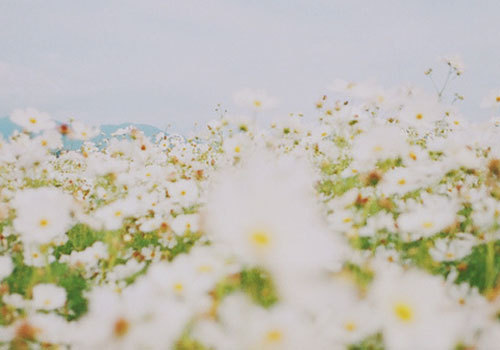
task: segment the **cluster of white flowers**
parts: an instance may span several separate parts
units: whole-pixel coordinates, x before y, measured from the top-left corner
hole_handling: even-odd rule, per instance
[[[0,347],[91,349],[289,349],[496,349],[500,341],[500,127],[495,120],[479,123],[466,122],[457,110],[418,90],[386,90],[371,84],[357,84],[338,81],[331,88],[343,98],[331,101],[325,96],[317,103],[318,121],[297,114],[275,121],[268,127],[259,127],[254,118],[222,116],[191,138],[162,134],[150,139],[133,127],[123,129],[100,146],[89,141],[97,131],[78,122],[59,126],[47,115],[31,109],[14,111],[11,119],[25,129],[0,144]],[[258,109],[276,103],[268,94],[243,92],[234,98]],[[64,137],[85,141],[79,150],[61,149]],[[446,61],[459,75],[464,65],[449,57]]]

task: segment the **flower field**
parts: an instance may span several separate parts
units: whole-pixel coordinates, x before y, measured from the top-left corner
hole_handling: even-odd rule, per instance
[[[187,138],[169,133],[148,137],[135,128],[126,128],[99,145],[86,140],[99,132],[78,122],[60,124],[34,109],[16,110],[10,118],[25,130],[0,143],[0,349],[174,349],[178,350],[313,349],[390,350],[413,349],[498,349],[500,334],[500,119],[474,123],[464,119],[454,106],[414,89],[388,90],[338,81],[333,88],[346,95],[332,100],[325,96],[316,103],[318,117],[294,114],[274,122],[257,123],[256,118],[236,117],[224,114]],[[83,141],[80,150],[63,149],[64,138],[75,138]],[[242,96],[261,113],[266,97],[250,98]],[[500,94],[492,94],[490,105],[500,105]]]

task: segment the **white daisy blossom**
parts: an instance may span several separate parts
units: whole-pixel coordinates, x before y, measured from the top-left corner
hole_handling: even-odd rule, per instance
[[[311,176],[307,166],[299,160],[291,158],[275,159],[264,153],[247,161],[244,167],[221,174],[215,184],[208,200],[210,204],[202,219],[204,225],[202,229],[208,233],[215,243],[228,247],[242,263],[262,265],[280,275],[307,273],[314,266],[324,265],[326,269],[334,263],[340,245],[335,247],[336,242],[326,231],[321,220],[315,213],[316,204],[312,200],[312,189]]]
[[[186,180],[180,180],[175,182],[168,184],[168,191],[171,197],[177,202],[181,205],[186,207],[193,204],[198,198],[198,189],[196,183],[192,181]]]
[[[71,123],[71,130],[69,134],[69,135],[72,139],[81,140],[88,140],[93,138],[99,135],[100,131],[99,128],[90,127],[79,121],[75,121]]]
[[[457,206],[449,199],[443,196],[429,195],[424,197],[423,204],[414,204],[409,206],[407,211],[399,216],[397,220],[398,226],[402,231],[411,234],[413,239],[417,239],[421,237],[428,237],[440,232],[440,231],[453,224],[457,218]],[[439,216],[435,214],[439,212]]]
[[[457,318],[445,293],[444,285],[440,278],[428,275],[418,271],[408,271],[404,273],[400,270],[389,269],[384,272],[381,270],[370,292],[374,302],[376,312],[383,322],[383,335],[388,350],[410,349],[451,349],[458,334],[456,324],[462,321]]]
[[[445,111],[442,105],[438,101],[436,97],[427,95],[422,93],[417,93],[417,95],[403,101],[403,106],[400,112],[399,118],[401,122],[410,127],[412,127],[422,131],[427,131],[433,128],[436,122],[442,120],[445,116]]]
[[[374,166],[377,161],[398,157],[407,154],[408,146],[405,136],[400,128],[392,126],[386,126],[384,127],[376,127],[363,133],[355,138],[353,145],[354,167],[358,170],[366,170]]]
[[[11,113],[10,119],[16,124],[22,127],[26,130],[30,132],[38,133],[38,132],[54,128],[56,124],[50,117],[47,113],[40,112],[35,109],[31,108],[23,109],[17,109]]]
[[[138,206],[136,199],[129,197],[130,198],[122,199],[118,200],[100,208],[95,212],[94,216],[99,220],[100,226],[108,230],[115,230],[121,227],[124,219],[134,214]]]
[[[65,305],[67,293],[65,289],[61,287],[57,286],[53,284],[37,284],[33,289],[33,305],[35,309],[42,310],[50,310],[57,309]]]
[[[10,256],[0,256],[0,281],[11,274],[14,268],[14,265]]]
[[[181,236],[188,231],[193,232],[197,232],[199,229],[199,215],[195,214],[191,214],[187,215],[181,214],[174,218],[171,224],[172,229],[176,234]]]
[[[476,244],[474,237],[472,235],[462,234],[457,234],[457,237],[453,239],[439,239],[435,241],[435,247],[431,248],[429,252],[435,261],[449,261],[458,260],[470,254],[474,245]]]
[[[73,222],[71,215],[73,204],[72,198],[58,189],[45,187],[34,189],[27,189],[18,192],[12,202],[12,206],[16,211],[16,217],[13,223],[15,229],[20,235],[23,242],[28,244],[33,243],[41,244],[50,242],[57,237],[62,235],[72,226]]]
[[[463,74],[465,70],[465,65],[462,59],[459,55],[449,55],[441,57],[441,61],[442,61],[448,65],[454,70],[455,70],[456,74],[459,75]]]
[[[258,89],[258,90],[246,88],[238,91],[234,93],[233,98],[236,104],[240,106],[259,110],[270,109],[277,105],[277,99],[271,96],[264,90]]]
[[[491,90],[482,100],[480,106],[483,108],[487,108],[498,109],[500,106],[500,89],[494,89],[496,90]]]

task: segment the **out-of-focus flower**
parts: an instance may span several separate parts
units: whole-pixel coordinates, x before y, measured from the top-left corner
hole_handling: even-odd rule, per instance
[[[442,62],[446,63],[449,66],[454,70],[457,75],[461,75],[464,73],[465,67],[464,63],[462,59],[459,55],[448,55],[440,58]]]
[[[374,166],[377,161],[383,160],[391,158],[396,158],[407,153],[409,147],[406,141],[406,137],[400,128],[395,126],[379,126],[367,131],[356,137],[353,143],[353,156],[356,170],[367,170]]]
[[[56,124],[50,117],[49,114],[41,112],[33,108],[28,108],[23,110],[19,109],[14,110],[11,115],[10,118],[13,122],[22,127],[27,131],[36,133],[42,131],[54,128]]]
[[[402,101],[403,105],[398,118],[404,124],[415,128],[420,131],[428,131],[434,127],[436,122],[443,119],[445,116],[445,110],[435,97],[420,93],[417,92],[415,95],[412,95]]]
[[[99,128],[90,127],[79,121],[75,121],[71,123],[71,128],[69,132],[69,137],[73,139],[80,140],[89,140],[99,135],[100,131]]]
[[[239,169],[233,169],[220,175],[209,198],[209,205],[203,217],[204,229],[215,243],[225,246],[244,264],[264,266],[277,274],[276,276],[291,274],[295,275],[312,273],[312,266],[320,266],[329,267],[336,260],[339,246],[335,247],[335,241],[324,229],[323,222],[316,214],[311,182],[312,176],[309,172],[307,165],[291,157],[276,159],[264,152],[255,155],[245,162],[245,166]]]
[[[14,265],[11,258],[8,256],[0,256],[0,281],[11,274],[14,268]]]
[[[491,90],[483,99],[480,105],[483,108],[491,108],[495,109],[499,107],[500,107],[500,89],[494,89],[496,90]]]
[[[397,221],[400,229],[404,232],[412,235],[413,239],[417,239],[423,237],[428,237],[439,232],[454,223],[456,219],[457,205],[447,197],[435,195],[428,195],[423,197],[423,204],[409,204],[406,211],[399,216]],[[439,216],[435,214],[439,212]]]
[[[371,290],[370,295],[374,303],[377,316],[382,319],[384,341],[388,350],[411,349],[449,349],[453,347],[455,340],[458,335],[456,324],[462,321],[451,311],[450,303],[445,293],[444,285],[439,277],[431,276],[419,271],[406,271],[390,269],[378,271],[378,276]]]
[[[16,210],[16,217],[13,222],[15,230],[19,233],[23,242],[41,244],[49,242],[58,236],[63,235],[71,226],[73,222],[71,215],[73,208],[72,198],[58,189],[47,187],[42,187],[35,189],[28,189],[18,192],[13,200],[12,205]]]
[[[260,90],[245,88],[234,93],[233,98],[235,103],[239,106],[259,110],[265,110],[274,108],[277,104],[277,99],[268,94],[265,90]]]
[[[51,310],[56,309],[61,307],[65,304],[67,295],[65,289],[61,287],[57,286],[53,284],[37,284],[33,289],[33,305],[35,309],[44,310]]]

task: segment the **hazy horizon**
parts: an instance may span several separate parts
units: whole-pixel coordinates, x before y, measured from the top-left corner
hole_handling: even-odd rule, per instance
[[[449,54],[460,54],[466,66],[465,75],[454,82],[452,90],[464,94],[465,100],[459,107],[470,119],[485,119],[489,112],[479,109],[480,100],[489,90],[500,87],[500,44],[499,2],[435,1],[408,2],[390,1],[273,1],[151,1],[145,2],[123,1],[49,2],[20,0],[0,3],[0,44],[4,49],[0,54],[0,116],[8,116],[14,108],[32,107],[50,113],[55,119],[64,120],[74,117],[90,124],[145,123],[162,128],[171,123],[174,131],[188,131],[194,123],[207,121],[218,116],[214,111],[217,104],[237,114],[245,113],[245,109],[235,106],[232,93],[244,88],[263,89],[280,101],[270,115],[298,112],[311,113],[319,96],[328,92],[326,87],[336,78],[359,81],[373,79],[386,88],[411,83],[432,92],[432,86],[423,73],[429,66],[439,67],[436,57]]]

